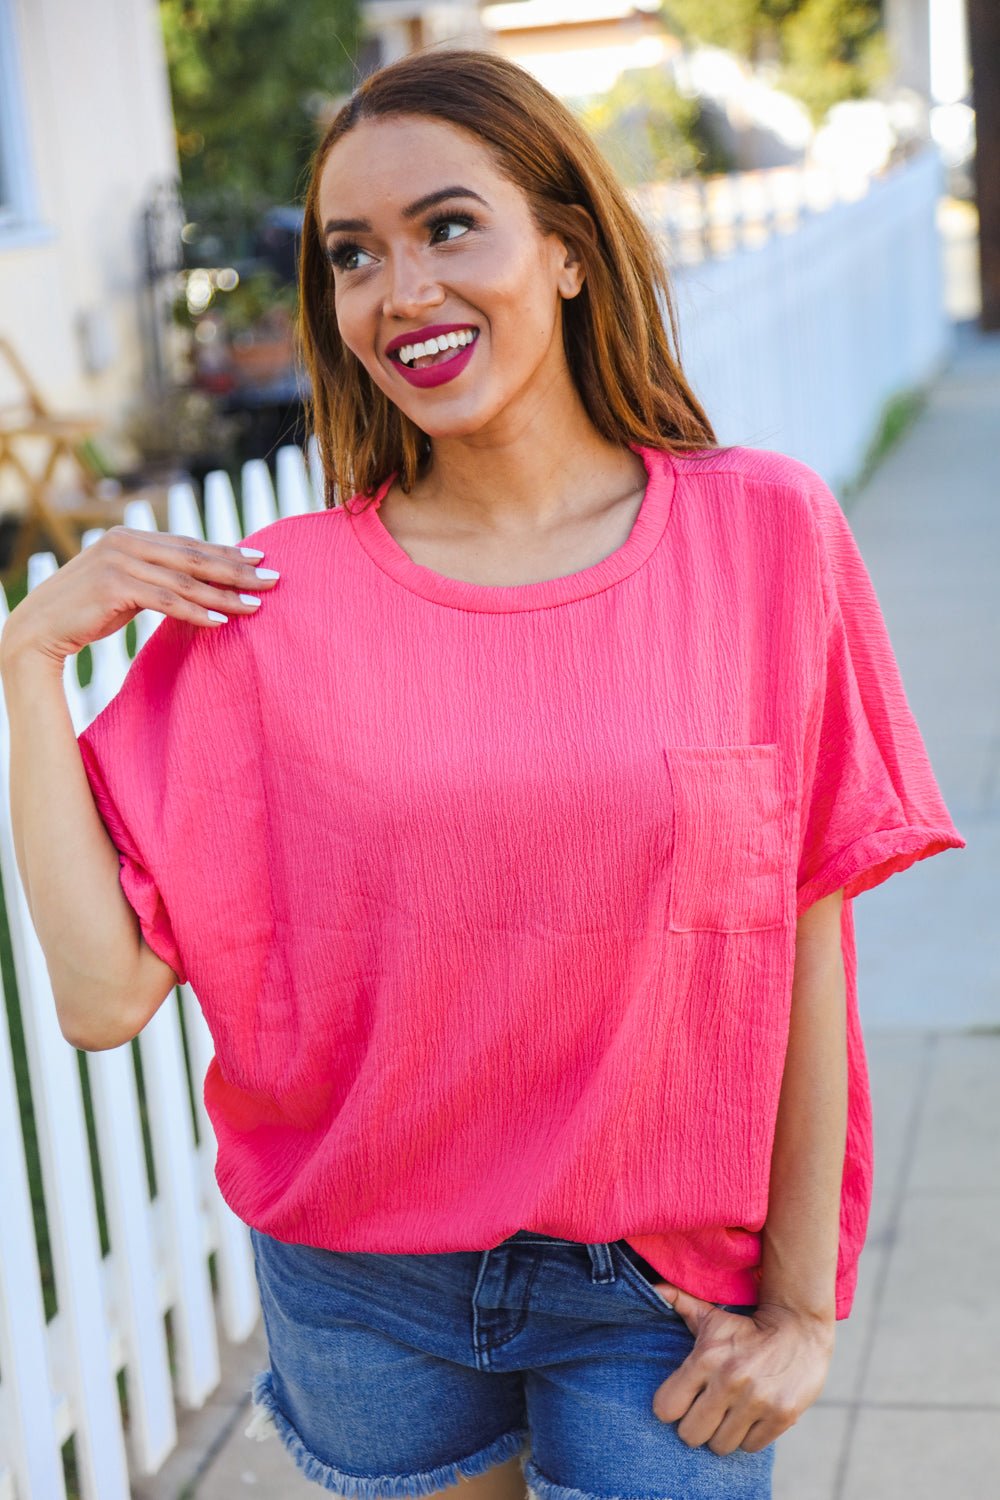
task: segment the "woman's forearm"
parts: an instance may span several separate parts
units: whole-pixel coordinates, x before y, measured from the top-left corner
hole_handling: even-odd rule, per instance
[[[768,1215],[762,1234],[762,1268],[758,1295],[760,1303],[775,1303],[832,1326],[835,1318],[835,1280],[838,1254],[841,1186],[846,1133],[847,1099],[846,996],[841,939],[842,892],[837,892],[807,908],[798,921],[789,1037],[771,1163]]]
[[[10,801],[15,853],[32,920],[44,953],[62,1032],[73,1045],[93,1051],[117,1045],[135,1035],[168,992],[175,976],[142,940],[137,917],[120,886],[118,853],[96,809],[63,689],[60,664],[29,648],[20,650],[9,621],[0,646],[0,667],[10,726]]]

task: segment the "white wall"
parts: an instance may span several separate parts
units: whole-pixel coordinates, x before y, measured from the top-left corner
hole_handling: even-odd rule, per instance
[[[47,396],[61,406],[113,415],[141,381],[140,304],[141,265],[140,212],[152,183],[178,171],[169,95],[156,0],[0,0],[0,17],[22,97],[8,102],[5,138],[22,165],[29,189],[19,214],[0,223],[0,331],[13,341]],[[104,369],[89,372],[78,325],[81,316],[92,318],[110,360]]]

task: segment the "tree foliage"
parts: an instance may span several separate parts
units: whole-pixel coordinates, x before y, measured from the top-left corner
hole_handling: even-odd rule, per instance
[[[883,32],[881,0],[712,0],[662,0],[661,16],[668,29],[685,40],[724,47],[753,62],[771,62],[777,65],[776,85],[800,99],[818,124],[833,103],[867,96],[889,72],[888,50]]]
[[[605,95],[589,101],[579,109],[581,119],[622,180],[630,184],[664,180],[698,171],[704,173],[728,170],[731,164],[717,144],[699,100],[682,95],[661,70],[649,68],[625,72]]]
[[[316,105],[323,97],[338,96],[352,86],[359,37],[358,0],[158,0],[166,51],[184,190],[193,195],[214,193],[273,201],[294,201],[302,186],[301,177],[316,141]]]

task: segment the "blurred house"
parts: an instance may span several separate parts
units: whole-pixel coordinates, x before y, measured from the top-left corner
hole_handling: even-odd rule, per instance
[[[493,49],[523,65],[559,97],[606,92],[626,70],[659,65],[679,49],[679,43],[667,34],[656,16],[660,0],[511,0],[507,3],[477,4],[475,0],[437,0],[436,5],[417,0],[361,0],[367,42],[360,62],[364,73],[415,50],[440,44]]]
[[[560,97],[584,97],[607,92],[626,71],[661,66],[681,51],[681,43],[667,33],[658,17],[659,0],[508,0],[483,7],[482,20],[494,49],[532,72],[547,88]]]
[[[487,44],[480,18],[480,8],[475,0],[393,0],[360,0],[365,37],[359,62],[361,72],[366,74],[414,51],[442,44],[478,48]]]
[[[178,173],[166,66],[155,0],[0,0],[0,333],[12,342],[50,403],[112,417],[142,382],[145,341],[143,334],[144,243],[142,213],[154,183]]]

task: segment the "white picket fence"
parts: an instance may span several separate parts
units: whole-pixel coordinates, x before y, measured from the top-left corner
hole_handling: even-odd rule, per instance
[[[673,265],[693,264],[733,253],[741,248],[758,248],[774,235],[796,230],[807,216],[826,211],[839,201],[854,201],[866,195],[873,179],[870,173],[833,164],[799,163],[773,167],[735,171],[702,177],[696,173],[679,180],[636,185],[629,191],[644,217],[657,223]]]
[[[13,851],[8,794],[9,737],[5,705],[0,697],[0,861],[24,1031],[58,1310],[46,1323],[8,1031],[0,1015],[0,1500],[64,1500],[62,1445],[73,1438],[82,1500],[128,1500],[130,1477],[155,1473],[176,1443],[178,1410],[202,1405],[219,1382],[219,1338],[245,1341],[258,1318],[247,1231],[225,1207],[214,1181],[214,1139],[200,1096],[212,1045],[193,992],[183,985],[138,1038],[157,1191],[151,1196],[146,1171],[136,1071],[131,1046],[86,1056],[110,1249],[101,1253],[78,1057],[58,1031],[45,963],[28,915]],[[935,158],[912,160],[856,204],[843,204],[752,251],[677,272],[684,361],[723,441],[775,448],[811,462],[835,488],[864,452],[885,398],[929,378],[947,347],[934,212],[940,178]],[[292,447],[278,452],[276,494],[263,461],[244,466],[239,509],[226,475],[208,475],[202,512],[187,484],[171,489],[167,529],[232,545],[278,516],[323,508],[318,456]],[[123,631],[92,647],[93,676],[83,690],[73,661],[67,664],[65,689],[78,733],[118,689],[130,664]],[[55,569],[53,554],[37,554],[30,560],[29,588]],[[126,525],[154,528],[149,506],[136,502],[125,511]],[[135,621],[139,643],[161,617],[147,611]],[[129,1419],[123,1421],[116,1381],[123,1371]]]
[[[777,233],[760,248],[677,268],[675,275],[683,363],[689,380],[708,411],[721,442],[774,449],[811,464],[837,492],[859,472],[884,405],[899,394],[924,385],[938,372],[950,351],[952,332],[944,301],[943,256],[936,215],[943,184],[940,156],[932,147],[871,182],[866,195],[803,218],[793,233]]]
[[[61,1446],[73,1436],[82,1495],[89,1500],[128,1500],[130,1475],[155,1473],[176,1443],[175,1405],[199,1407],[220,1382],[218,1326],[230,1341],[244,1341],[257,1321],[258,1309],[248,1234],[222,1201],[214,1179],[214,1138],[201,1098],[201,1083],[212,1054],[211,1040],[192,990],[185,984],[159,1011],[138,1039],[157,1190],[151,1199],[145,1163],[136,1072],[129,1046],[86,1056],[111,1253],[102,1258],[77,1055],[58,1030],[44,958],[32,927],[16,867],[9,812],[9,733],[5,704],[0,719],[0,860],[30,1076],[58,1310],[46,1325],[7,1027],[0,1030],[0,1500],[60,1500],[65,1494]],[[168,530],[230,544],[280,516],[323,507],[300,450],[288,447],[277,456],[277,500],[266,464],[257,460],[243,469],[242,523],[228,476],[213,473],[205,483],[205,529],[190,485],[174,485],[168,498]],[[92,646],[92,677],[82,689],[74,658],[67,663],[64,687],[78,734],[119,688],[130,663],[123,630]],[[125,509],[126,526],[156,529],[150,506],[138,501]],[[30,559],[29,587],[35,587],[57,567],[52,553]],[[135,619],[138,646],[163,617],[147,610]],[[123,1425],[115,1379],[124,1370],[129,1424]],[[164,1318],[169,1311],[174,1340],[172,1376]],[[213,1298],[208,1255],[214,1253],[219,1297]]]

